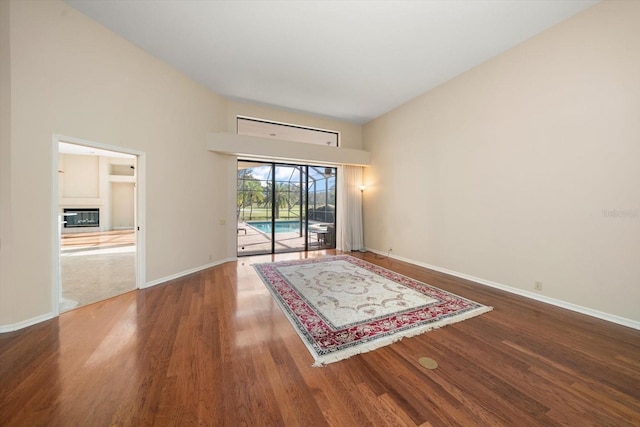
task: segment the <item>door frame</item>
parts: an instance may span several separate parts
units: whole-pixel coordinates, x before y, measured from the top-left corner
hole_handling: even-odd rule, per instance
[[[136,245],[136,289],[144,288],[146,283],[145,248],[146,189],[145,184],[146,162],[146,156],[144,152],[123,147],[100,143],[79,138],[53,134],[52,141],[51,205],[51,270],[51,305],[53,316],[60,315],[61,277],[60,263],[61,259],[61,237],[59,227],[59,143],[63,142],[93,148],[122,153],[136,156],[136,173],[134,209],[134,226]]]
[[[338,202],[339,186],[341,170],[340,165],[321,164],[313,163],[294,163],[282,160],[269,158],[263,159],[236,157],[234,164],[235,179],[234,206],[238,191],[237,180],[238,162],[253,162],[263,165],[270,165],[272,168],[272,175],[269,184],[271,187],[272,197],[276,196],[276,169],[278,166],[291,167],[304,167],[304,173],[306,177],[305,204],[306,202],[305,217],[305,241],[304,248],[294,251],[277,252],[275,249],[276,240],[275,225],[275,204],[272,200],[271,207],[271,221],[272,225],[271,242],[271,251],[257,254],[253,253],[241,255],[238,251],[238,239],[237,234],[235,240],[235,258],[256,255],[272,255],[289,252],[293,253],[298,252],[305,252],[309,251],[309,197],[309,191],[308,187],[309,179],[309,168],[331,168],[335,170],[335,198],[334,227],[336,236],[333,247],[338,248],[339,231],[338,226],[338,217],[339,211]],[[321,247],[316,250],[321,250]]]

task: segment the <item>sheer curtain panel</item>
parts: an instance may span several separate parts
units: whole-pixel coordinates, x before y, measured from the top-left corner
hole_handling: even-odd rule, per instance
[[[342,207],[342,221],[339,223],[342,237],[339,247],[342,251],[347,252],[364,249],[362,210],[362,199],[363,195],[360,187],[363,183],[363,170],[361,166],[342,166],[343,175],[341,180],[338,181],[342,183],[340,187],[339,196],[341,203],[338,205]]]

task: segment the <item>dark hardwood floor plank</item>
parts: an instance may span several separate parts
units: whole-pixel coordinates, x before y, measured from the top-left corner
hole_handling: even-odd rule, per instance
[[[66,426],[70,425],[175,426],[212,425],[331,426],[640,426],[640,332],[441,273],[369,253],[355,256],[494,308],[492,312],[323,367],[312,367],[312,357],[255,272],[252,263],[321,256],[332,251],[245,258],[68,312],[55,319],[15,332],[0,335],[0,426]],[[436,370],[426,370],[417,362],[420,356],[433,357],[440,365]]]

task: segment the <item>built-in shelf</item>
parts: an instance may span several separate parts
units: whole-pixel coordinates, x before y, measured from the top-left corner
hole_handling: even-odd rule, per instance
[[[135,176],[112,175],[111,175],[109,177],[109,181],[111,182],[124,183],[135,183]]]
[[[112,176],[129,176],[133,177],[135,174],[135,170],[132,165],[128,164],[123,164],[111,163],[109,166],[109,174]]]

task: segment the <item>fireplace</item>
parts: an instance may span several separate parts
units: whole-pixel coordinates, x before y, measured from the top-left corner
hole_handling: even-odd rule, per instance
[[[96,227],[100,227],[99,208],[64,208],[64,227],[67,228]]]

